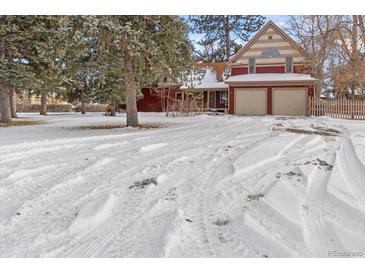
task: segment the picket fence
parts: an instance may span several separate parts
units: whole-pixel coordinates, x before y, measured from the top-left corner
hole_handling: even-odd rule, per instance
[[[308,114],[312,116],[327,116],[335,118],[347,119],[360,120],[365,120],[365,100],[349,99],[344,98],[336,99],[323,99],[310,97],[308,100]]]

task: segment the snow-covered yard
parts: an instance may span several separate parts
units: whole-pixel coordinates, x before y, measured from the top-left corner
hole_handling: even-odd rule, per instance
[[[310,118],[202,116],[176,118],[165,118],[163,114],[140,114],[141,122],[162,124],[162,128],[148,129],[81,129],[79,126],[124,123],[125,117],[105,117],[100,114],[53,114],[42,118],[33,114],[22,114],[26,119],[44,119],[46,123],[32,126],[0,128],[0,257],[247,257],[326,257],[331,252],[351,251],[365,254],[365,122],[337,120],[328,118]]]

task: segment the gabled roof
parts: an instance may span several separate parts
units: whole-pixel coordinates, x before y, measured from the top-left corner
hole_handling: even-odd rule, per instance
[[[266,31],[270,28],[273,28],[276,32],[282,36],[282,38],[295,48],[302,54],[307,57],[310,55],[303,49],[303,48],[299,46],[297,42],[296,42],[279,27],[273,22],[270,20],[257,32],[253,38],[249,41],[229,60],[228,59],[227,65],[231,65],[232,63],[237,61]]]
[[[201,71],[194,72],[189,78],[186,84],[185,82],[179,89],[188,89],[192,88],[197,89],[227,89],[228,85],[224,83],[224,71],[227,65],[223,62],[211,63],[206,63],[200,62],[195,66]]]

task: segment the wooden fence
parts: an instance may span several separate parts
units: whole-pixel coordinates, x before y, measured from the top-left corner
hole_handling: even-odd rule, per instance
[[[71,104],[47,104],[47,112],[71,112],[73,107]],[[40,110],[40,104],[17,104],[17,112],[39,112]]]
[[[355,100],[343,98],[339,99],[326,99],[314,98],[310,97],[308,103],[308,114],[312,116],[327,116],[335,118],[348,119],[361,120],[365,120],[365,100]]]

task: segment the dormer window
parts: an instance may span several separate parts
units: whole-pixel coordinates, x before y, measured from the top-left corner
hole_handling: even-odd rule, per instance
[[[269,58],[280,57],[280,51],[279,53],[278,49],[274,48],[266,48],[261,52],[261,56],[264,57]]]
[[[285,70],[286,73],[292,73],[293,71],[293,57],[286,57]]]

